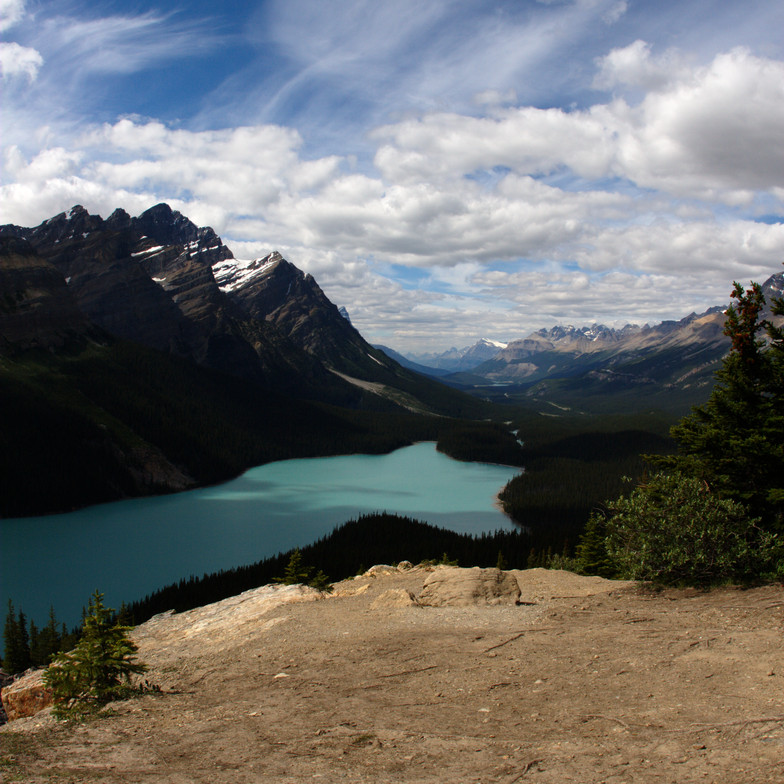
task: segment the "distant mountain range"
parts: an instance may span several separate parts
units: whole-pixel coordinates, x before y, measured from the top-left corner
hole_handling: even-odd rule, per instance
[[[405,356],[406,360],[419,366],[434,370],[450,373],[471,370],[483,362],[496,356],[508,344],[483,338],[472,345],[459,349],[454,347],[445,352],[437,353],[409,354]]]
[[[504,344],[483,339],[473,346],[461,350],[453,349],[442,354],[397,356],[399,362],[416,360],[408,366],[438,377],[444,382],[503,400],[543,399],[565,403],[599,397],[618,402],[619,396],[638,400],[666,396],[676,408],[694,404],[706,399],[717,367],[729,349],[729,340],[723,332],[727,304],[714,306],[701,314],[691,314],[678,321],[665,321],[654,326],[627,325],[618,330],[599,324],[585,327],[559,326],[537,330],[524,338]],[[784,273],[777,273],[764,282],[763,289],[768,306],[764,316],[779,324],[782,320],[771,315],[769,305],[772,298],[781,297],[784,290]]]

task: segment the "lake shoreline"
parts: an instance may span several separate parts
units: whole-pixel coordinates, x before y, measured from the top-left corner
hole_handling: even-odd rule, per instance
[[[459,461],[437,450],[433,441],[423,441],[388,453],[275,461],[250,469],[234,480],[189,491],[111,502],[57,515],[0,520],[3,547],[0,556],[0,602],[10,600],[37,623],[44,621],[53,602],[58,618],[70,625],[77,622],[82,605],[96,588],[105,593],[107,604],[116,608],[123,601],[133,601],[178,580],[242,566],[315,541],[357,515],[379,510],[410,516],[451,530],[477,533],[514,528],[514,524],[498,505],[498,493],[519,468]]]

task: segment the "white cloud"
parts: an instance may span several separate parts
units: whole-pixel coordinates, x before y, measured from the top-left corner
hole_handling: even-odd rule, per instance
[[[29,82],[35,80],[43,63],[43,59],[40,53],[32,48],[22,46],[14,42],[0,42],[0,69],[3,79],[19,76],[25,76]]]
[[[620,139],[617,156],[620,171],[644,187],[654,187],[677,194],[720,198],[723,191],[731,200],[733,191],[765,190],[780,187],[784,180],[784,146],[781,141],[784,124],[784,62],[756,57],[741,48],[716,57],[709,66],[698,69],[666,91],[649,94],[635,110],[622,105],[603,110],[609,121],[617,124]]]
[[[657,58],[651,58],[651,44],[639,39],[626,47],[615,49],[597,60],[598,72],[594,80],[594,86],[600,89],[610,89],[620,86],[630,86],[639,87],[649,90],[659,90],[673,81],[679,74],[683,74],[685,68],[678,53],[672,50]]]
[[[619,0],[609,8],[603,15],[603,20],[608,24],[613,24],[620,20],[619,19],[625,15],[628,9],[628,3],[624,0]]]
[[[124,74],[136,72],[154,64],[210,51],[216,46],[217,38],[198,25],[184,24],[172,20],[171,16],[150,12],[138,15],[120,15],[98,18],[55,17],[45,20],[37,36],[52,53],[52,60],[56,59],[60,68],[67,68],[72,76],[99,73],[103,75],[114,73]]]
[[[484,91],[486,117],[443,111],[420,114],[376,129],[374,166],[359,170],[340,154],[306,157],[304,136],[289,126],[262,124],[197,131],[130,116],[69,135],[42,128],[27,134],[29,147],[6,143],[0,205],[4,220],[30,226],[77,203],[105,216],[120,205],[134,215],[164,200],[199,224],[213,226],[240,258],[261,255],[275,248],[315,276],[332,300],[348,307],[355,324],[370,338],[396,346],[433,344],[435,331],[446,344],[466,345],[481,335],[508,340],[559,321],[582,323],[613,317],[650,322],[726,301],[728,281],[767,278],[784,257],[784,227],[754,222],[754,213],[784,211],[784,63],[736,48],[692,68],[674,51],[656,58],[650,45],[638,41],[599,60],[599,81],[608,88],[642,90],[635,100],[629,94],[579,110],[507,105],[513,94]]]
[[[0,32],[8,29],[14,26],[24,18],[25,5],[25,0],[0,0]]]
[[[784,146],[780,142],[784,121],[784,62],[756,57],[741,48],[716,57],[710,65],[694,70],[649,68],[648,49],[642,41],[624,50],[613,66],[613,79],[658,84],[636,107],[621,99],[580,111],[526,107],[505,110],[492,117],[477,118],[454,114],[432,114],[379,129],[375,136],[382,141],[374,162],[387,180],[413,182],[427,178],[454,178],[479,170],[507,167],[520,174],[541,175],[567,169],[581,178],[623,177],[638,185],[681,196],[693,196],[737,204],[748,200],[750,192],[778,188],[784,180]]]

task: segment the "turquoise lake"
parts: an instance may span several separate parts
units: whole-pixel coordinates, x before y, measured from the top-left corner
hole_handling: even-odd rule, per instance
[[[514,528],[512,523],[495,505],[495,496],[520,468],[455,461],[436,451],[434,443],[421,443],[384,455],[359,455],[283,461],[256,467],[228,483],[177,494],[115,502],[60,515],[31,518],[0,520],[0,605],[4,618],[9,598],[40,626],[45,623],[52,604],[59,620],[75,625],[90,594],[97,589],[105,593],[105,602],[116,609],[122,601],[131,602],[180,579],[255,562],[273,554],[315,541],[338,525],[361,514],[379,511],[402,514],[459,532],[479,533]]]

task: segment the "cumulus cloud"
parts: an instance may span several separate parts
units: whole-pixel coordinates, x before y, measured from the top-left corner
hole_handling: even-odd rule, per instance
[[[632,86],[650,90],[659,90],[667,85],[683,72],[684,67],[677,52],[671,50],[658,58],[651,57],[651,44],[639,39],[626,47],[614,49],[608,54],[597,60],[598,71],[593,82],[594,87],[601,89],[610,89],[621,86]]]
[[[602,112],[611,121],[618,121],[620,139],[617,157],[620,170],[639,184],[681,194],[720,197],[723,190],[731,201],[734,192],[744,197],[744,191],[771,189],[784,183],[784,147],[780,142],[784,119],[784,62],[753,56],[743,48],[717,56],[709,66],[697,69],[665,91],[650,93],[635,110],[623,105]]]
[[[345,154],[306,154],[306,138],[290,125],[263,123],[200,131],[128,116],[48,143],[45,130],[31,153],[22,143],[5,147],[0,204],[5,220],[30,226],[78,202],[105,216],[120,205],[134,215],[162,200],[200,224],[213,226],[239,257],[258,256],[275,248],[315,276],[334,302],[348,306],[355,324],[372,339],[398,346],[432,346],[436,333],[448,344],[466,345],[479,335],[509,340],[556,322],[586,323],[606,316],[611,302],[614,317],[631,321],[653,321],[727,301],[729,281],[767,278],[784,257],[784,224],[755,222],[754,215],[784,211],[784,150],[779,140],[784,122],[784,62],[733,48],[696,67],[672,50],[657,56],[653,47],[640,39],[599,59],[595,85],[613,91],[613,98],[577,109],[512,106],[516,94],[497,89],[481,91],[471,112],[426,111],[378,127],[369,136],[375,155],[361,168]],[[104,28],[107,42],[119,34]]]
[[[385,177],[394,181],[415,181],[420,178],[453,178],[503,165],[520,174],[543,175],[565,169],[582,178],[622,177],[636,184],[681,196],[694,196],[733,203],[747,201],[750,192],[780,187],[784,179],[784,146],[779,142],[784,122],[784,62],[757,57],[740,48],[718,56],[707,66],[693,70],[648,68],[648,46],[638,41],[613,61],[612,79],[657,84],[637,106],[618,99],[580,111],[526,107],[505,110],[490,118],[438,113],[384,127],[375,132],[381,143],[374,162]]]
[[[0,71],[4,80],[12,77],[23,76],[29,81],[33,81],[37,76],[40,68],[43,64],[43,59],[40,53],[32,48],[22,46],[14,42],[0,42]]]

